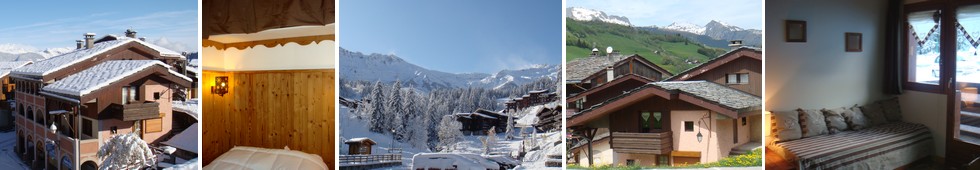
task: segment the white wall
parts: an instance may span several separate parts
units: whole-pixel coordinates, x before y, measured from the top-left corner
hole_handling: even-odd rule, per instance
[[[882,70],[885,13],[887,6],[887,1],[853,1],[847,0],[805,1],[794,0],[790,1],[766,1],[766,42],[765,46],[766,80],[766,110],[790,110],[798,108],[806,108],[810,109],[849,106],[856,104],[864,104],[888,97],[882,93],[881,78],[884,74]],[[931,129],[935,142],[937,156],[945,156],[945,138],[946,100],[944,95],[907,90],[899,96],[905,121],[924,124]],[[808,43],[785,43],[783,24],[786,19],[807,21]],[[858,32],[863,34],[863,52],[845,53],[843,49],[844,32]],[[906,0],[906,3],[920,2],[925,0]]]
[[[326,69],[335,68],[335,57],[336,45],[334,41],[323,41],[319,43],[312,43],[305,46],[294,43],[288,43],[282,46],[278,46],[270,48],[260,45],[250,48],[240,50],[235,48],[227,48],[224,50],[218,50],[212,47],[204,48],[203,65],[205,70],[230,71],[248,71],[271,70],[287,70],[310,69]]]
[[[881,88],[883,44],[883,27],[885,20],[886,1],[863,1],[841,0],[809,1],[790,0],[786,1],[767,1],[766,8],[765,45],[765,103],[766,110],[790,110],[798,108],[823,108],[848,106],[865,103],[884,98]],[[807,22],[807,43],[785,43],[784,20],[802,20]],[[857,32],[863,34],[863,52],[844,52],[844,32]]]

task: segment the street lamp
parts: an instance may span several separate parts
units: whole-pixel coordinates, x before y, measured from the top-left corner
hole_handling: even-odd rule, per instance
[[[700,143],[702,140],[703,136],[701,132],[699,131],[696,136],[697,137],[697,141]]]

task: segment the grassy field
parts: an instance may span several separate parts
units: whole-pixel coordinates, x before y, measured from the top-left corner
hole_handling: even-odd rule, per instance
[[[626,26],[593,21],[577,21],[566,18],[566,52],[568,61],[588,57],[593,46],[600,49],[601,53],[605,53],[605,48],[611,46],[616,51],[623,55],[638,54],[675,74],[694,66],[683,62],[686,59],[695,59],[699,61],[705,61],[714,58],[726,51],[722,49],[709,47],[679,35],[661,34],[652,33],[647,31]]]

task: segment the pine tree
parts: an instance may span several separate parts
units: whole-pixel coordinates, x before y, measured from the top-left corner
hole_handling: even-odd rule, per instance
[[[369,121],[370,131],[375,132],[383,132],[387,131],[385,128],[384,108],[385,98],[382,86],[380,82],[376,82],[370,94],[367,98],[369,107],[365,109],[367,114],[366,116],[370,117]]]
[[[403,127],[402,114],[404,114],[404,103],[401,93],[401,89],[400,82],[396,81],[388,91],[389,96],[387,98],[385,109],[385,130],[392,132],[392,135],[394,135],[396,140],[402,140],[403,138],[404,129],[400,129]]]

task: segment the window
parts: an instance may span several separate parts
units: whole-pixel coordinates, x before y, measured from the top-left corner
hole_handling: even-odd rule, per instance
[[[636,161],[633,159],[627,159],[626,161],[626,165],[628,166],[632,166],[636,165]]]
[[[651,115],[650,112],[643,112],[640,114],[640,118],[641,132],[645,133],[650,131],[650,119]]]
[[[749,74],[747,73],[733,73],[731,74],[727,74],[726,77],[726,83],[729,84],[748,84],[749,82]]]
[[[130,102],[137,101],[138,97],[138,88],[133,86],[123,86],[122,89],[121,94],[122,92],[122,104],[129,104]]]
[[[159,92],[155,92],[153,93],[154,99],[155,100],[159,100],[161,97],[161,93]]]
[[[940,78],[941,69],[940,46],[940,40],[941,12],[938,10],[927,10],[923,11],[912,12],[907,14],[908,44],[908,71],[907,78],[909,82],[926,85],[937,85]]]
[[[654,124],[653,128],[658,130],[663,129],[662,120],[662,113],[660,112],[654,112],[653,116],[654,118]]]
[[[743,126],[747,125],[747,117],[742,117],[741,120],[742,127]]]
[[[694,130],[694,122],[692,121],[684,121],[684,131],[687,132],[693,132]]]
[[[584,97],[578,100],[577,99],[575,104],[577,109],[578,108],[580,110],[584,109],[584,104],[586,101],[586,97]]]
[[[83,135],[86,135],[90,137],[94,137],[93,132],[93,124],[92,120],[82,118],[82,129],[81,131]]]
[[[669,156],[667,155],[659,155],[658,158],[658,165],[669,165]]]
[[[110,129],[110,134],[114,134],[113,135],[118,133],[118,127],[116,126],[111,126]]]

